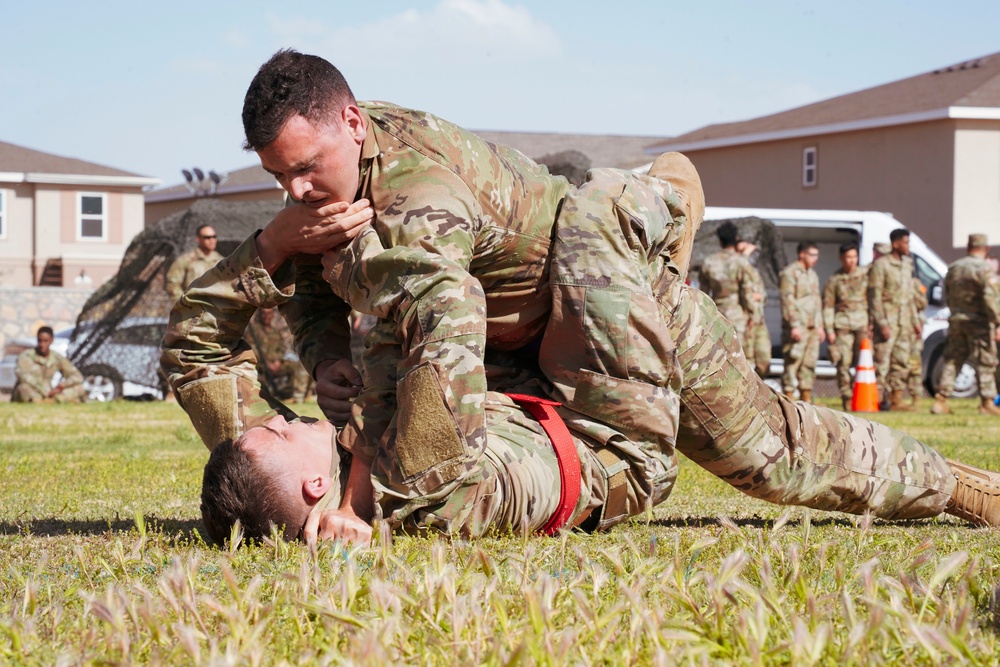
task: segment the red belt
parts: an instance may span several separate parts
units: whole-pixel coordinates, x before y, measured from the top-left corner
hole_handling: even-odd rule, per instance
[[[507,394],[510,398],[523,407],[538,421],[552,442],[558,461],[561,485],[559,505],[550,519],[540,531],[548,535],[554,535],[567,524],[579,499],[581,487],[581,471],[579,458],[569,430],[554,408],[562,403],[529,395],[515,394]]]

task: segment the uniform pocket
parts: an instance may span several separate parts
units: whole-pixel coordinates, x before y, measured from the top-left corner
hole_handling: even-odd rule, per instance
[[[679,405],[679,397],[669,388],[605,375],[581,368],[578,374],[574,398],[567,407],[626,431],[650,434],[667,438],[672,442],[676,436]]]

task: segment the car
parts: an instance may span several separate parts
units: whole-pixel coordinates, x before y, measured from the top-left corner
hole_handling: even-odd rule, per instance
[[[166,317],[129,317],[119,322],[110,333],[99,340],[92,338],[92,334],[99,329],[99,323],[89,323],[60,330],[54,334],[52,349],[72,360],[84,377],[84,385],[91,401],[109,401],[119,398],[138,400],[163,399],[165,392],[165,384],[159,374],[159,346],[167,324]],[[21,352],[36,345],[35,339],[14,339],[5,346],[3,359],[0,363],[0,391],[10,392],[16,380],[14,371],[17,357]]]

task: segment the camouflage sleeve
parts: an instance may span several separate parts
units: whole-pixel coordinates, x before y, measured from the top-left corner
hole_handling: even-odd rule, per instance
[[[17,359],[15,370],[15,374],[18,382],[27,386],[37,391],[43,396],[47,396],[51,388],[45,381],[39,365],[35,363],[31,354],[31,349],[20,354]]]
[[[55,354],[59,369],[63,377],[62,384],[67,388],[82,385],[84,379],[80,371],[65,357],[53,352],[51,354]]]
[[[1000,326],[1000,275],[990,269],[984,278],[983,296],[985,312],[988,320],[995,325]]]
[[[280,311],[295,341],[295,349],[304,367],[315,377],[315,368],[324,360],[351,359],[350,344],[351,331],[349,323],[350,306],[331,293],[330,286],[322,277],[322,268],[318,257],[297,257],[293,262],[295,270],[295,285],[294,294],[280,306]]]
[[[869,317],[874,327],[888,326],[888,323],[883,302],[883,293],[886,275],[884,267],[885,263],[877,261],[872,264],[868,274],[868,286],[867,290],[869,311]]]
[[[372,382],[356,400],[349,429],[355,431],[355,449],[373,455],[373,481],[383,517],[395,525],[421,507],[441,500],[464,482],[481,474],[485,464],[485,408],[486,380],[483,359],[486,329],[485,295],[480,283],[458,264],[437,254],[399,246],[385,249],[375,231],[369,229],[338,254],[338,261],[328,276],[333,290],[358,310],[380,317],[379,339],[369,340],[374,345],[366,352],[365,379]]]
[[[756,303],[755,298],[755,280],[752,272],[753,270],[748,261],[741,264],[741,268],[738,276],[739,288],[739,299],[741,307],[746,314],[748,319],[752,319],[754,315]]]
[[[183,292],[182,284],[185,271],[185,263],[182,256],[175,259],[167,271],[165,278],[165,288],[172,301],[178,300]]]
[[[836,283],[832,277],[826,284],[823,291],[822,306],[822,312],[823,326],[828,332],[835,330]]]
[[[821,294],[819,278],[813,273],[813,280],[815,284],[812,298],[814,303],[813,311],[814,321],[814,326],[817,328],[824,328],[823,315],[822,292]]]
[[[223,439],[238,437],[246,430],[265,421],[276,414],[295,415],[261,389],[256,370],[257,358],[242,337],[249,321],[258,307],[273,307],[285,301],[295,289],[281,272],[273,280],[260,263],[252,235],[231,255],[193,282],[173,307],[161,348],[161,368],[182,408],[187,412],[200,436],[210,449]]]
[[[794,300],[795,286],[795,282],[790,271],[783,271],[780,276],[779,290],[780,294],[782,317],[788,327],[793,328],[800,326],[798,307]]]

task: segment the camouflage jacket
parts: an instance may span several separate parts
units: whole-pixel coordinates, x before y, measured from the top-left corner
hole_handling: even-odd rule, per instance
[[[742,330],[753,314],[755,307],[754,291],[753,287],[754,279],[751,273],[754,269],[746,258],[730,248],[722,250],[709,256],[703,261],[700,272],[700,287],[714,300],[720,311],[738,330]]]
[[[945,300],[951,312],[949,321],[1000,325],[1000,278],[985,260],[969,255],[954,262],[949,266],[944,282]]]
[[[767,299],[767,290],[762,276],[758,270],[751,264],[749,268],[749,274],[751,278],[750,284],[753,295],[753,307],[751,311],[750,320],[752,323],[758,325],[764,323],[765,307]]]
[[[814,328],[823,326],[821,298],[818,277],[814,270],[805,268],[800,261],[795,260],[780,273],[780,284],[781,306],[783,325],[789,329],[797,327]]]
[[[223,258],[221,254],[215,251],[206,255],[197,247],[177,257],[168,269],[165,280],[165,288],[172,300],[178,299],[186,288],[197,278],[213,267]]]
[[[842,330],[855,331],[866,329],[869,325],[867,294],[867,279],[868,267],[857,266],[851,274],[840,269],[831,276],[825,286],[823,294],[823,315],[824,327],[830,331]]]
[[[39,392],[42,396],[46,396],[53,387],[52,381],[57,372],[62,374],[62,383],[67,387],[83,384],[83,376],[67,358],[50,349],[49,354],[45,356],[40,355],[34,347],[21,353],[17,359],[15,371],[17,383],[28,386]]]
[[[911,326],[914,317],[912,280],[914,269],[913,260],[908,255],[897,259],[892,253],[878,258],[871,265],[868,272],[868,307],[871,323],[876,327],[888,326],[892,327]]]

